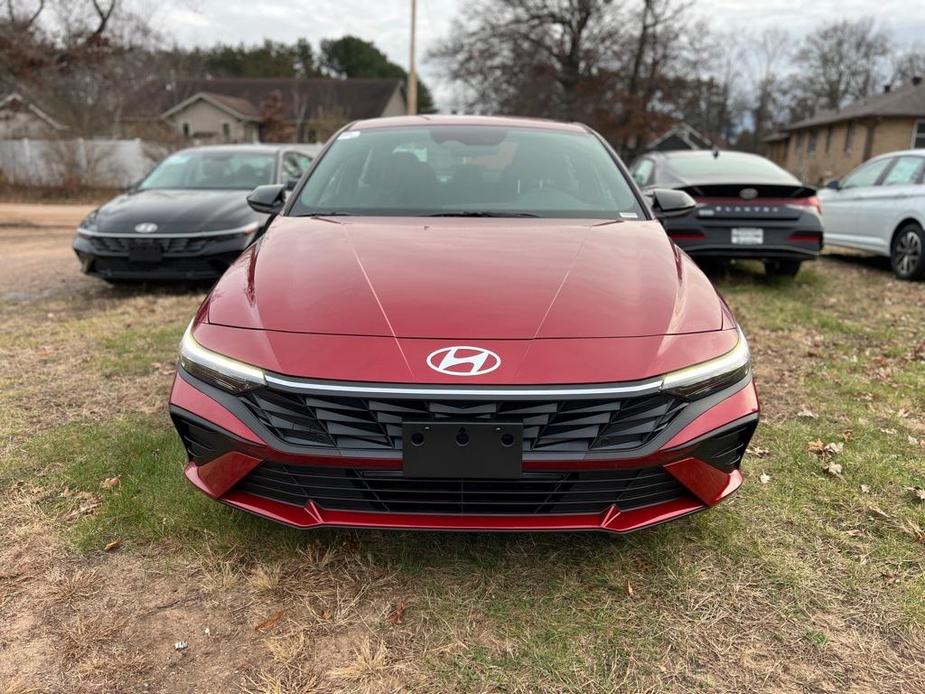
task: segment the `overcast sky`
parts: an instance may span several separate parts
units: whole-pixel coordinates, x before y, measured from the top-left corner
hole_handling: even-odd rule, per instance
[[[375,43],[394,62],[407,67],[410,0],[209,0],[186,0],[160,13],[157,22],[166,35],[184,46],[226,43],[255,43],[267,38],[283,41],[306,37],[316,46],[321,39],[353,34]],[[779,26],[795,33],[804,33],[820,21],[875,15],[882,26],[891,30],[898,40],[909,43],[925,40],[925,3],[920,0],[817,0],[807,3],[790,0],[699,0],[696,10],[719,30],[752,31],[771,26]],[[419,58],[435,40],[448,34],[452,20],[466,0],[418,0]],[[450,106],[452,92],[444,85],[439,84],[432,65],[423,62],[419,66],[422,76],[435,90],[439,106]]]

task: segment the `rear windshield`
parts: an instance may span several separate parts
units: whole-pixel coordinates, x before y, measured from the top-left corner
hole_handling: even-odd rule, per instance
[[[257,186],[272,183],[273,179],[275,160],[275,154],[263,152],[203,151],[183,151],[170,156],[159,164],[140,185],[139,189],[183,189],[250,190]]]
[[[296,215],[343,214],[413,216],[444,216],[465,215],[597,218],[644,218],[631,186],[602,144],[592,134],[516,127],[434,125],[423,127],[381,128],[345,131],[339,136],[314,169],[289,214]]]
[[[770,161],[759,156],[735,152],[721,152],[717,157],[711,154],[683,155],[670,157],[665,164],[673,172],[682,178],[693,180],[704,179],[725,180],[752,176],[764,179],[775,179],[783,183],[791,183],[795,180],[791,175]]]

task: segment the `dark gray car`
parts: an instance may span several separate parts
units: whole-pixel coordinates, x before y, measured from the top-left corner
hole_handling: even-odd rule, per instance
[[[820,205],[815,189],[805,186],[795,177],[772,162],[758,155],[733,151],[687,151],[650,152],[636,160],[631,168],[631,174],[643,192],[656,188],[670,188],[686,192],[698,202],[697,207],[686,214],[662,219],[663,226],[676,245],[700,262],[741,258],[762,260],[769,274],[796,275],[802,261],[815,259],[821,251],[823,236]]]
[[[293,186],[312,162],[312,148],[296,145],[227,145],[189,148],[175,153],[160,162],[145,179],[88,215],[78,227],[73,246],[84,272],[110,281],[127,280],[196,280],[217,278],[240,255],[268,219],[253,211],[246,202],[246,194],[258,185],[281,183]]]

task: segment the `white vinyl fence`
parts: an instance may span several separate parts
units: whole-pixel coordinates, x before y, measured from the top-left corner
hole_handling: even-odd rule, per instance
[[[140,179],[149,172],[156,162],[168,153],[168,149],[161,145],[136,139],[132,140],[42,140],[18,139],[14,140],[0,140],[0,177],[8,183],[22,185],[75,185],[91,187],[123,187]]]

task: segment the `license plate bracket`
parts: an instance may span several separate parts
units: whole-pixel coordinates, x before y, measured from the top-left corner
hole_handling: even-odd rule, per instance
[[[140,263],[157,263],[161,262],[163,255],[160,246],[153,242],[153,240],[144,240],[146,241],[136,240],[129,247],[129,261]]]
[[[522,456],[523,424],[505,423],[436,422],[404,422],[402,426],[403,452],[403,473],[405,477],[457,479],[518,479],[522,477]]]
[[[745,227],[740,228],[735,228],[731,229],[731,243],[741,245],[761,245],[764,241],[764,232],[763,228]]]

